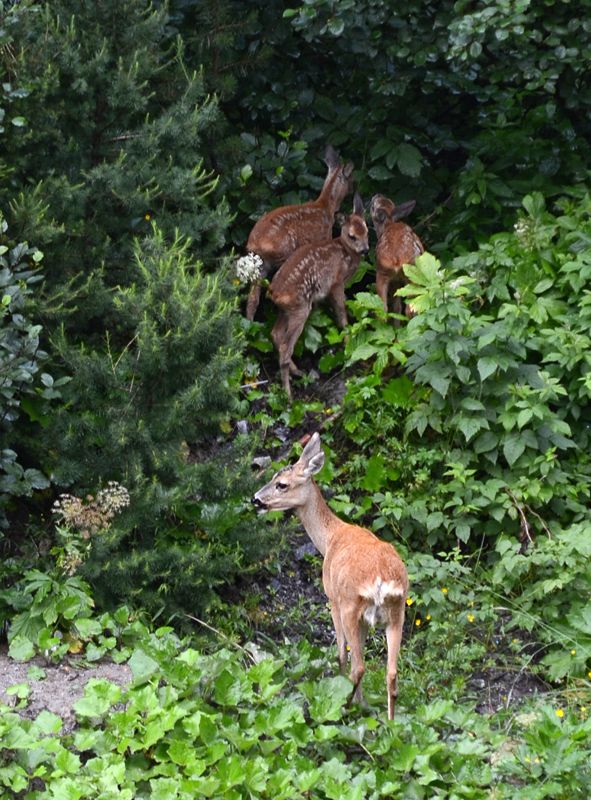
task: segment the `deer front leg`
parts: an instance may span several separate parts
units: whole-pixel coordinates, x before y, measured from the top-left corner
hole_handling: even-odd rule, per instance
[[[340,612],[335,602],[331,600],[330,609],[336,635],[337,649],[340,673],[344,675],[346,674],[347,664],[347,645],[343,628],[341,623]]]
[[[255,315],[259,304],[262,288],[262,279],[268,276],[272,270],[272,265],[268,262],[263,260],[263,263],[260,269],[260,279],[254,282],[251,286],[247,300],[245,315],[248,320],[253,321]]]
[[[348,322],[345,304],[345,294],[344,285],[338,284],[333,287],[329,294],[329,298],[334,311],[337,323],[340,328],[345,328]]]

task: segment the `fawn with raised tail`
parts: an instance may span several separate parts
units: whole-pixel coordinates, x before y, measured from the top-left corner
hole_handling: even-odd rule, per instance
[[[329,297],[334,309],[338,325],[345,328],[347,321],[344,284],[354,275],[362,256],[369,252],[368,230],[364,217],[363,201],[357,192],[354,197],[353,213],[345,218],[339,237],[325,242],[301,247],[285,261],[276,274],[269,287],[269,296],[278,309],[278,316],[271,335],[278,353],[282,383],[291,403],[290,374],[301,374],[292,359],[294,348],[308,318],[314,303]]]
[[[336,636],[341,674],[345,674],[347,665],[347,644],[351,654],[351,678],[353,686],[348,705],[354,700],[362,702],[361,681],[365,671],[363,652],[368,626],[379,622],[385,624],[387,644],[387,678],[388,718],[393,720],[397,695],[397,661],[401,643],[408,584],[408,577],[404,563],[392,545],[381,540],[368,530],[341,520],[329,508],[312,476],[319,472],[325,462],[318,432],[311,437],[296,463],[277,472],[270,481],[254,495],[253,502],[259,511],[294,509],[310,538],[324,558],[322,571],[324,588],[329,600]]]
[[[424,247],[420,239],[409,225],[399,221],[411,213],[417,201],[409,201],[398,206],[383,195],[377,194],[371,199],[370,212],[378,240],[376,247],[376,290],[384,305],[385,310],[388,311],[388,299],[390,284],[394,282],[401,285],[406,281],[402,268],[404,264],[412,264],[418,256],[424,252]],[[397,313],[401,313],[402,309],[401,299],[395,296],[393,310]]]
[[[260,269],[262,279],[277,269],[299,246],[331,239],[335,215],[344,199],[352,187],[352,174],[354,167],[352,163],[343,163],[332,146],[327,144],[324,160],[329,169],[319,196],[315,200],[300,204],[279,207],[263,215],[255,224],[248,238],[246,250],[261,257],[263,263]],[[260,300],[261,284],[260,280],[252,285],[247,301],[246,316],[249,320],[253,320]]]

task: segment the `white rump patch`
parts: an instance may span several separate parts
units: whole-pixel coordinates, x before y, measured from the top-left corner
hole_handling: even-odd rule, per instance
[[[384,581],[378,577],[373,584],[360,590],[360,595],[365,598],[371,601],[372,605],[368,606],[364,613],[365,620],[371,625],[375,625],[377,621],[382,621],[383,615],[382,610],[385,602],[388,597],[402,597],[404,593],[402,587],[398,584],[392,581]]]

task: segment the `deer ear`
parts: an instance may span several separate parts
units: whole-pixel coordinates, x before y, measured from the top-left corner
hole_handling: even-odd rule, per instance
[[[329,168],[330,169],[336,169],[340,164],[340,160],[338,154],[333,147],[329,144],[327,144],[324,157],[324,161]]]
[[[364,216],[364,207],[362,199],[359,193],[357,191],[354,196],[353,209],[353,213],[360,216]]]
[[[349,178],[353,172],[354,168],[354,164],[352,162],[348,162],[344,167],[343,169],[343,173],[347,179],[348,178]]]
[[[316,431],[306,445],[301,455],[298,463],[301,465],[304,477],[308,477],[319,472],[323,465],[325,458],[324,453],[321,449],[320,436]]]
[[[325,458],[324,452],[320,451],[315,455],[310,458],[304,465],[303,474],[305,477],[309,477],[313,475],[318,473],[322,468],[324,464]]]
[[[414,209],[416,204],[416,200],[411,200],[396,206],[390,218],[394,221],[401,219],[409,215]]]

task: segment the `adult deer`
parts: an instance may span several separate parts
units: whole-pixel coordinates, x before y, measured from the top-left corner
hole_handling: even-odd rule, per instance
[[[269,296],[278,309],[278,316],[271,335],[278,351],[282,383],[291,402],[290,374],[301,374],[292,359],[294,348],[308,318],[314,303],[329,297],[333,306],[339,326],[344,328],[347,323],[344,284],[354,275],[362,256],[369,251],[368,230],[364,217],[363,201],[357,192],[354,197],[353,213],[345,218],[339,237],[325,242],[301,247],[287,259],[277,272],[269,287]]]
[[[388,718],[393,720],[397,695],[397,662],[402,636],[408,581],[405,565],[393,546],[379,539],[369,530],[343,521],[331,511],[312,477],[322,468],[325,459],[317,431],[310,438],[297,462],[278,471],[269,482],[254,495],[253,503],[261,511],[294,509],[310,538],[324,558],[322,571],[324,588],[329,600],[335,629],[341,673],[346,673],[348,644],[351,655],[351,678],[353,687],[348,704],[355,700],[362,702],[361,680],[365,671],[363,651],[368,626],[380,622],[385,624],[387,644],[387,676]]]
[[[394,282],[401,285],[406,281],[402,270],[403,264],[412,264],[418,256],[424,252],[424,247],[420,239],[409,225],[399,221],[410,214],[416,205],[416,201],[409,201],[398,206],[383,195],[377,194],[371,199],[370,212],[378,239],[376,247],[376,289],[384,305],[385,310],[388,311],[388,299],[390,284]],[[393,310],[397,313],[401,313],[402,309],[401,299],[395,296]]]
[[[319,196],[314,200],[301,204],[278,207],[263,215],[255,224],[248,238],[246,248],[248,252],[256,254],[262,259],[261,278],[266,277],[276,269],[300,246],[331,239],[335,215],[344,199],[352,187],[352,173],[354,168],[352,163],[343,163],[332,146],[327,144],[324,160],[329,169]],[[246,315],[249,320],[253,319],[259,303],[261,291],[261,284],[260,280],[252,285],[247,301]]]

